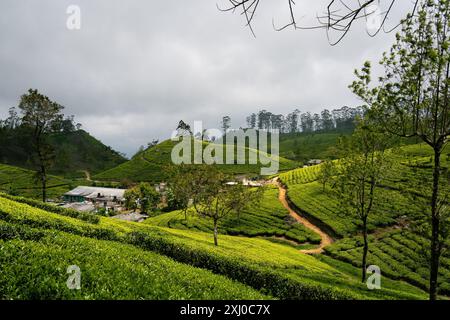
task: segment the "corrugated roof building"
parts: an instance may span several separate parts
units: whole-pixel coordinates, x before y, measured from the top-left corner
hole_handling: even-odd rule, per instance
[[[124,198],[125,189],[106,188],[82,186],[80,186],[64,194],[64,202],[75,202],[94,201],[92,202],[100,201],[104,201],[123,202]]]

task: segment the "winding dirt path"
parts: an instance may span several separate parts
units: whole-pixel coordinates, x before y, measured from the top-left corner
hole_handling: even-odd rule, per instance
[[[290,215],[297,221],[302,224],[307,228],[311,230],[317,234],[321,237],[321,241],[320,246],[314,249],[304,250],[299,250],[303,253],[308,254],[319,254],[323,252],[323,248],[333,243],[334,241],[329,235],[324,232],[318,227],[313,224],[305,218],[301,216],[290,207],[286,197],[286,190],[279,181],[277,177],[274,181],[278,186],[279,190],[279,200],[282,204],[289,212]]]

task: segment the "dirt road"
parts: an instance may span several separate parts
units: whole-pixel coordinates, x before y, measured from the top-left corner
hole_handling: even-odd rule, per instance
[[[286,195],[286,190],[278,180],[275,181],[279,188],[279,199],[283,206],[288,210],[290,215],[297,221],[302,224],[307,228],[311,230],[317,234],[321,237],[321,241],[320,246],[314,249],[305,250],[301,250],[302,253],[309,254],[319,254],[323,252],[323,248],[329,245],[335,241],[328,235],[324,232],[318,227],[313,224],[308,220],[300,215],[291,208],[287,200]]]

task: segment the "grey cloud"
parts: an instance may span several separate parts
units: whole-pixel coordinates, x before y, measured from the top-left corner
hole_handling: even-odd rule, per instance
[[[275,112],[286,113],[297,107],[304,111],[317,112],[324,108],[359,104],[347,88],[353,77],[353,69],[360,67],[366,59],[377,60],[382,52],[389,48],[394,34],[381,34],[375,38],[368,37],[360,24],[339,46],[330,47],[323,31],[274,31],[271,22],[273,17],[278,24],[287,18],[284,3],[277,1],[267,2],[261,8],[255,21],[256,38],[252,37],[240,15],[219,12],[214,2],[207,0],[124,1],[114,0],[43,0],[37,1],[15,0],[3,0],[0,6],[0,115],[4,116],[10,106],[17,104],[19,96],[29,88],[37,88],[65,106],[67,114],[74,114],[87,130],[106,143],[121,151],[131,154],[141,145],[155,138],[166,139],[181,118],[187,121],[203,120],[207,126],[217,126],[222,115],[231,114],[235,127],[243,124],[245,115],[263,107]],[[300,1],[296,9],[302,23],[310,24],[316,12],[323,7],[324,1],[306,1]],[[82,30],[69,32],[65,26],[67,16],[65,12],[69,4],[79,4],[82,14]]]

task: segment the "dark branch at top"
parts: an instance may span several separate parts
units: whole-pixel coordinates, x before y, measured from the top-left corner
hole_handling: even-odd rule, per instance
[[[396,28],[399,24],[389,29],[384,28],[396,2],[397,4],[401,0],[330,0],[323,14],[316,16],[318,24],[313,26],[298,26],[294,10],[295,3],[294,0],[286,0],[289,13],[289,22],[279,27],[274,26],[275,30],[280,31],[290,27],[297,29],[325,29],[327,33],[328,39],[330,39],[330,32],[337,32],[339,35],[336,41],[330,41],[330,44],[335,45],[341,41],[348,33],[356,21],[363,19],[368,19],[371,15],[380,14],[380,23],[372,33],[368,32],[371,37],[377,35],[382,29],[386,32],[390,32]],[[255,35],[252,23],[256,12],[259,7],[261,0],[228,0],[229,6],[225,8],[219,8],[219,10],[224,11],[238,12],[245,17],[246,24],[250,29],[253,35]],[[408,13],[414,16],[420,0],[413,0],[411,4],[411,9]],[[380,9],[382,1],[387,3],[386,9],[380,12],[372,9],[376,4]]]

